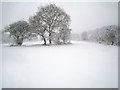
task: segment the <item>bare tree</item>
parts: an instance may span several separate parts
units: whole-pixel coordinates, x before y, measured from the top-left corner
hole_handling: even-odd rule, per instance
[[[20,45],[21,46],[23,42],[23,40],[29,37],[28,33],[29,35],[29,24],[25,21],[19,21],[17,22],[16,22],[12,24],[11,24],[7,27],[5,28],[5,32],[9,32],[10,33],[10,37],[13,37],[14,39],[14,41],[16,45]]]
[[[68,27],[63,27],[60,31],[60,37],[62,41],[62,43],[66,44],[64,43],[70,43],[71,37],[71,29],[67,28]]]
[[[52,45],[53,40],[54,41],[53,37],[56,38],[53,36],[60,35],[60,33],[61,27],[65,27],[67,31],[68,31],[70,19],[70,16],[69,15],[64,12],[66,11],[64,11],[60,8],[53,4],[49,4],[51,5],[46,5],[48,6],[38,8],[38,12],[32,17],[30,17],[29,22],[30,20],[30,24],[37,33],[38,34],[43,38],[44,42],[45,45],[46,43],[46,39],[48,39],[50,45],[51,43]]]
[[[40,17],[36,15],[34,16],[29,18],[30,25],[31,29],[31,31],[30,31],[32,36],[36,36],[37,38],[38,35],[41,36],[44,42],[44,45],[46,45],[46,41],[47,43],[46,38],[47,34],[46,36],[47,29],[46,25],[44,25],[42,20],[40,19],[42,18],[38,18]]]

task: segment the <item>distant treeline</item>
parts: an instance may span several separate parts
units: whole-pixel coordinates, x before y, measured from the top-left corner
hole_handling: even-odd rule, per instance
[[[105,26],[101,28],[90,31],[83,32],[80,34],[73,34],[72,36],[72,40],[81,40],[95,42],[103,44],[112,45],[120,45],[120,38],[119,40],[120,34],[120,30],[119,30],[117,25],[108,25],[110,26]]]

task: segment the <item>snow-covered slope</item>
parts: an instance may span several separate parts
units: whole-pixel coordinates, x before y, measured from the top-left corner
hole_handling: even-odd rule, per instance
[[[117,88],[118,86],[118,47],[114,46],[109,46],[86,42],[77,42],[73,41],[71,45],[51,46],[44,46],[34,45],[26,47],[27,46],[17,47],[13,47],[3,46],[3,75],[3,88]],[[31,43],[25,43],[28,45]]]

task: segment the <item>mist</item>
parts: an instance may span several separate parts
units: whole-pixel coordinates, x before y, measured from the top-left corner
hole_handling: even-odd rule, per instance
[[[66,2],[62,3],[53,3],[55,4],[61,8],[69,14],[71,18],[71,22],[70,26],[72,30],[72,33],[80,33],[84,31],[88,31],[91,30],[105,26],[110,25],[117,25],[118,23],[118,3],[116,2],[72,2],[74,3],[70,2],[68,3]],[[31,16],[32,16],[37,12],[38,8],[39,7],[44,6],[50,4],[48,3],[27,2],[21,2],[23,3],[17,2],[3,2],[2,5],[2,29],[10,24],[19,20],[24,20],[28,21],[30,15]]]

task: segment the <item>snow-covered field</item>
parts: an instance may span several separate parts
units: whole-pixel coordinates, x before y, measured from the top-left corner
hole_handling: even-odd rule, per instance
[[[118,86],[118,47],[114,46],[102,45],[93,43],[78,41],[73,41],[71,45],[49,46],[44,46],[34,45],[26,47],[27,46],[17,47],[13,47],[3,46],[3,75],[3,83],[2,81],[3,88],[117,88]],[[24,43],[28,45],[31,43]]]

